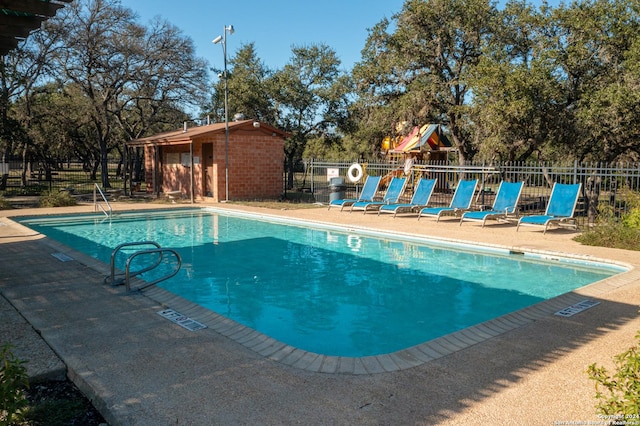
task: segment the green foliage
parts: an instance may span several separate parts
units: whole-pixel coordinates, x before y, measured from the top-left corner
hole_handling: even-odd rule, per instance
[[[630,213],[626,215],[623,219],[623,223],[625,227],[632,228],[640,230],[640,208],[637,208],[637,207],[632,209]]]
[[[5,344],[0,351],[0,390],[0,426],[15,424],[14,422],[28,405],[28,401],[23,390],[29,386],[27,371],[25,365],[26,361],[20,360],[16,358],[11,350],[11,344]]]
[[[631,209],[629,213],[623,217],[622,222],[625,227],[636,229],[640,231],[640,193],[631,191],[626,191],[624,194],[626,203]]]
[[[620,192],[621,198],[630,210],[620,218],[616,217],[614,205],[606,204],[600,204],[598,211],[598,222],[596,226],[584,232],[574,239],[582,244],[593,246],[598,246],[616,248],[628,250],[640,250],[640,193],[626,190]]]
[[[269,78],[272,73],[260,60],[255,49],[254,43],[249,43],[240,47],[236,52],[235,56],[230,59],[230,65],[233,71],[229,75],[227,82],[229,93],[233,95],[228,97],[228,107],[229,119],[233,118],[236,113],[243,113],[246,119],[254,119],[277,126],[274,106],[270,95],[273,91],[269,86]],[[224,118],[224,89],[225,79],[221,77],[214,88],[215,92],[212,100],[213,116],[218,122],[222,122]],[[215,70],[220,73],[224,70]]]
[[[340,69],[340,61],[335,51],[323,44],[317,44],[304,47],[292,47],[293,55],[283,69],[272,74],[269,85],[274,90],[273,99],[278,108],[279,126],[292,135],[285,142],[285,152],[288,188],[293,187],[293,174],[296,164],[301,160],[306,145],[309,140],[320,137],[331,139],[340,120],[340,106],[347,103],[346,99],[347,93],[341,77],[343,73]]]
[[[614,357],[616,372],[612,375],[603,367],[592,364],[588,367],[589,378],[596,382],[596,398],[599,402],[597,408],[600,413],[613,417],[617,420],[633,419],[637,422],[640,411],[640,351],[638,346],[634,346],[626,351]],[[636,334],[636,339],[640,339],[640,334]],[[625,417],[631,415],[634,417]]]
[[[550,157],[547,147],[552,140],[557,147],[558,129],[566,128],[564,121],[565,97],[562,84],[555,76],[559,62],[550,60],[548,55],[554,52],[546,47],[547,37],[539,37],[540,33],[546,33],[551,23],[545,15],[528,4],[521,2],[509,2],[498,15],[493,41],[484,46],[485,53],[473,71],[471,81],[475,98],[471,110],[474,119],[476,136],[481,143],[478,148],[480,156],[488,160],[495,158],[507,161],[521,161],[529,159],[534,153],[546,159]]]
[[[398,124],[407,123],[411,126],[432,122],[446,125],[463,161],[472,160],[476,150],[467,110],[473,94],[469,82],[473,72],[483,54],[483,43],[489,39],[496,10],[487,0],[408,0],[395,18],[395,26],[391,27],[385,19],[371,32],[363,53],[364,59],[354,70],[354,77],[360,97],[359,114],[364,119],[360,127],[373,126],[375,130],[380,130],[378,122],[386,124],[386,136],[393,136]],[[379,146],[381,138],[375,142]]]
[[[579,236],[574,239],[584,245],[607,247],[636,251],[640,250],[640,229],[636,229],[625,226],[620,222],[615,222],[607,224],[599,225],[589,230],[584,232]]]
[[[1,195],[0,196],[0,210],[7,210],[12,208],[11,204]]]
[[[4,137],[0,139],[0,151],[17,155],[23,152],[36,162],[53,164],[61,158],[77,156],[84,164],[104,167],[107,155],[120,149],[124,141],[174,128],[188,117],[192,106],[200,105],[214,120],[223,121],[225,83],[228,87],[228,117],[238,113],[272,124],[292,134],[286,143],[287,168],[291,176],[309,143],[307,156],[374,158],[380,154],[381,139],[405,133],[401,129],[432,122],[444,125],[459,152],[461,164],[476,157],[509,161],[571,159],[595,161],[636,161],[640,152],[640,90],[640,11],[635,1],[607,0],[564,2],[553,8],[544,2],[538,7],[523,1],[492,2],[488,0],[406,0],[396,13],[371,27],[360,60],[349,74],[343,71],[334,49],[323,44],[292,47],[290,61],[277,69],[269,69],[257,55],[253,40],[243,46],[229,59],[227,79],[217,79],[209,105],[204,105],[209,94],[205,61],[196,57],[192,41],[168,22],[158,18],[145,27],[132,9],[124,8],[119,0],[81,1],[72,2],[18,48],[2,59],[6,95],[0,101]],[[103,187],[108,187],[108,174],[103,167],[100,176]]]
[[[49,192],[42,196],[39,201],[39,207],[54,207],[73,206],[77,204],[76,199],[71,196],[66,190],[61,192]]]

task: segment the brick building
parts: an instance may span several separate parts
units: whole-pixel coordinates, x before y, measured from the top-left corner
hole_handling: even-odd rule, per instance
[[[229,134],[228,153],[226,148],[225,123],[218,123],[163,133],[126,142],[127,147],[144,147],[146,186],[147,193],[159,195],[180,193],[185,198],[193,200],[204,199],[215,201],[279,198],[283,190],[284,140],[288,134],[269,125],[251,120],[229,122]],[[228,186],[225,180],[228,172]]]

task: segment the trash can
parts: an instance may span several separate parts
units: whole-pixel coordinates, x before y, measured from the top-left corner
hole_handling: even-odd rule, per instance
[[[346,185],[343,177],[334,177],[330,179],[330,183],[329,187],[330,191],[330,202],[336,200],[344,199],[345,195]]]

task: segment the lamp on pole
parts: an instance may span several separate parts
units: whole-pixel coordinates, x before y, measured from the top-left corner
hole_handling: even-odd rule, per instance
[[[226,42],[227,38],[227,34],[234,34],[234,29],[233,25],[223,26],[223,34],[216,37],[212,42],[215,44],[221,44],[223,50],[224,62],[224,70],[223,74],[224,82],[224,104],[225,126],[225,201],[229,201],[229,162],[228,158],[229,146],[229,131],[228,108],[228,86],[227,79],[228,81],[227,68],[227,47]]]

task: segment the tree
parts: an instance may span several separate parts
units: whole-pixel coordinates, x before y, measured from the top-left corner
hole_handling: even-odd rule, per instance
[[[483,44],[490,33],[496,9],[486,0],[407,0],[399,14],[395,15],[395,31],[389,35],[385,20],[370,35],[364,55],[364,64],[360,65],[356,77],[360,91],[369,91],[369,106],[385,105],[384,109],[394,114],[397,123],[407,123],[410,127],[427,122],[437,122],[446,125],[459,152],[461,163],[472,159],[477,150],[473,142],[471,124],[468,119],[466,107],[470,99],[469,77],[481,57]]]
[[[563,63],[563,70],[567,76],[567,90],[575,106],[575,124],[579,135],[572,141],[565,141],[564,146],[574,152],[580,160],[586,159],[609,162],[622,158],[630,160],[637,159],[640,154],[640,127],[637,121],[640,117],[638,87],[640,76],[638,65],[640,40],[640,17],[637,3],[618,0],[594,0],[572,5],[569,9],[561,7],[555,10],[565,43],[558,43],[557,51],[567,58]]]
[[[11,104],[17,90],[21,89],[21,82],[16,69],[11,61],[12,54],[0,58],[0,152],[1,150],[0,162],[6,163],[12,154],[13,154],[22,129],[20,125],[10,114]],[[6,189],[8,174],[4,174],[0,176],[0,190]]]
[[[144,29],[135,23],[135,16],[131,10],[123,8],[114,0],[89,0],[85,2],[75,2],[62,13],[60,18],[49,20],[49,30],[61,34],[65,48],[54,59],[58,71],[63,79],[73,84],[89,101],[89,108],[87,114],[91,122],[93,136],[101,154],[101,183],[104,188],[110,188],[107,166],[107,157],[115,142],[113,136],[115,121],[110,109],[124,90],[129,79],[131,70],[129,66],[132,60],[133,46],[144,33]]]
[[[190,119],[184,110],[191,110],[204,104],[208,90],[207,66],[204,60],[195,56],[195,48],[192,40],[184,36],[178,28],[161,19],[154,19],[139,40],[132,55],[134,59],[130,64],[130,76],[121,95],[116,98],[111,110],[125,139],[134,139],[147,135],[175,129],[177,124]],[[128,156],[130,163],[127,168],[132,170],[132,180],[139,182],[143,180],[143,155],[142,148],[133,148],[133,155]],[[115,148],[122,157],[121,144],[115,144]]]
[[[283,69],[275,72],[269,82],[273,91],[272,96],[276,105],[276,120],[279,126],[291,135],[285,143],[286,168],[288,175],[287,185],[290,189],[293,185],[293,174],[297,162],[301,160],[307,141],[312,138],[331,138],[337,130],[338,120],[336,110],[344,101],[345,92],[341,83],[340,61],[333,50],[323,44],[306,47],[292,47],[293,56]]]
[[[87,0],[75,2],[58,17],[49,21],[48,30],[60,34],[63,47],[53,59],[61,79],[79,90],[89,101],[87,115],[90,119],[92,135],[100,151],[101,176],[103,188],[110,187],[107,168],[107,155],[114,149],[119,149],[126,138],[140,137],[150,130],[158,129],[157,125],[168,118],[175,119],[178,111],[186,105],[202,103],[203,95],[206,91],[206,64],[194,56],[193,41],[182,36],[179,30],[165,21],[156,20],[149,29],[137,23],[135,14],[129,9],[121,7],[117,0]],[[186,119],[182,112],[178,117]],[[175,122],[170,126],[175,129]]]
[[[367,158],[375,158],[380,151],[380,144],[384,137],[394,134],[404,120],[403,114],[398,114],[395,108],[404,92],[402,83],[392,71],[394,67],[394,53],[390,40],[392,36],[388,31],[391,22],[385,18],[371,29],[362,52],[363,57],[361,62],[356,63],[352,72],[353,88],[357,98],[350,108],[350,114],[353,121],[357,124],[356,128],[343,143],[345,150],[360,157]]]
[[[554,34],[553,23],[549,15],[549,9],[544,6],[538,11],[528,4],[517,1],[507,3],[495,22],[493,33],[484,47],[484,55],[475,67],[470,80],[473,96],[471,113],[478,148],[484,157],[490,160],[497,158],[504,161],[524,161],[535,155],[540,159],[548,159],[549,152],[554,145],[571,126],[565,113],[566,100],[563,86],[557,77],[557,62],[555,57],[549,54],[548,43],[549,34]]]
[[[228,103],[230,119],[238,112],[246,117],[274,125],[276,124],[274,103],[270,95],[269,80],[272,73],[258,57],[253,42],[241,46],[233,57],[229,59],[228,82],[227,80],[229,94]],[[224,118],[224,81],[222,77],[218,82],[212,99],[214,115],[221,122]]]
[[[8,157],[21,151],[23,155],[22,186],[26,186],[27,160],[25,155],[28,150],[29,141],[27,134],[31,124],[29,111],[32,92],[47,79],[51,72],[51,66],[49,58],[55,50],[58,39],[56,35],[49,35],[42,31],[36,31],[24,44],[1,58],[0,63],[1,92],[0,99],[0,149],[2,153],[2,162],[6,161]],[[21,120],[17,119],[12,109],[14,102],[22,97],[26,111]],[[0,189],[5,189],[7,174],[0,178]]]
[[[133,139],[152,133],[175,129],[176,124],[190,118],[183,112],[202,105],[206,100],[208,80],[206,72],[207,66],[204,60],[195,56],[195,48],[192,40],[184,36],[180,30],[165,20],[156,18],[144,30],[137,44],[131,45],[128,76],[121,94],[117,96],[111,110],[127,138]]]
[[[525,160],[532,156],[544,160],[572,157],[578,160],[612,161],[623,156],[631,160],[638,149],[637,81],[632,49],[638,38],[638,14],[632,3],[615,0],[578,1],[552,9],[544,5],[537,11],[525,3],[509,2],[486,48],[486,53],[476,69],[474,85],[474,112],[473,119],[487,155],[509,160]]]
[[[53,169],[60,166],[63,161],[73,158],[80,160],[90,179],[95,180],[100,163],[100,149],[92,142],[91,133],[91,122],[85,113],[90,107],[88,101],[76,87],[72,86],[61,87],[53,83],[38,87],[31,95],[29,99],[21,98],[14,104],[14,112],[19,121],[26,121],[28,116],[31,123],[24,136],[25,146],[23,156],[27,162],[37,162],[44,170],[48,180]]]

